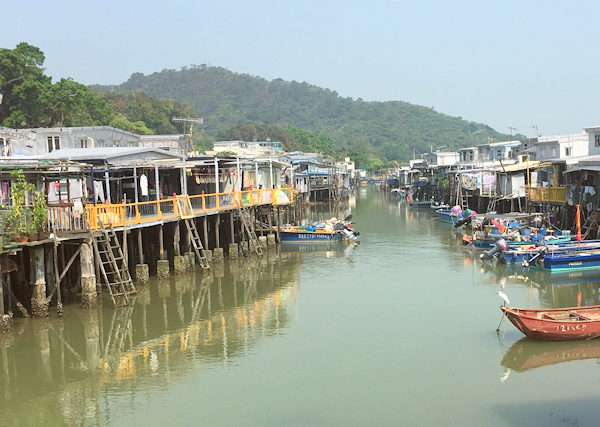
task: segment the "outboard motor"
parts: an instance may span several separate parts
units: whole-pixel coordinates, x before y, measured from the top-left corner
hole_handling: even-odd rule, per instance
[[[351,230],[347,228],[343,228],[342,232],[346,238],[353,241],[357,239],[357,237],[355,233]]]
[[[500,239],[494,243],[494,247],[480,255],[480,259],[487,261],[491,260],[492,258],[496,256],[503,251],[507,249],[507,244],[505,240],[504,239]]]
[[[456,228],[460,227],[465,224],[470,225],[473,219],[473,215],[469,215],[455,223],[454,226]]]

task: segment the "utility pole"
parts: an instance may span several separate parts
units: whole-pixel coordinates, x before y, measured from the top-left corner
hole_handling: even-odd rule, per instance
[[[537,125],[533,125],[529,127],[536,129],[535,130],[536,139],[537,138],[539,138],[540,134],[538,128],[538,126]]]
[[[202,125],[203,123],[203,118],[197,118],[179,117],[175,116],[170,119],[174,122],[177,122],[190,123],[190,129],[189,133],[190,137],[190,150],[191,152],[192,150],[197,157],[197,153],[193,142],[193,128],[194,124],[197,124]],[[185,133],[185,129],[184,127],[184,131]]]
[[[518,129],[511,126],[506,127],[509,129],[511,133],[510,132],[511,139],[515,130],[516,131]]]

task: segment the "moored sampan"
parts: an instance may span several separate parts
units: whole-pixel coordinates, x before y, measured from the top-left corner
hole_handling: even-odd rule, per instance
[[[531,338],[547,340],[567,340],[590,339],[600,337],[600,305],[588,306],[563,308],[545,309],[524,309],[501,306],[500,308],[506,316],[522,333]]]

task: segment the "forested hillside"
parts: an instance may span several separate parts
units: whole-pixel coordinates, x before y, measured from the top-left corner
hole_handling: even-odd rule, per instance
[[[488,126],[439,113],[432,109],[399,101],[389,102],[368,102],[341,97],[334,91],[317,87],[308,83],[288,82],[278,79],[270,81],[245,74],[238,74],[220,67],[194,66],[175,70],[165,70],[147,76],[140,73],[134,73],[128,81],[117,86],[94,86],[94,89],[106,92],[135,91],[141,90],[152,96],[163,98],[171,98],[193,107],[204,119],[204,130],[210,136],[222,135],[233,127],[250,122],[266,124],[286,129],[290,126],[330,137],[339,149],[348,149],[379,157],[383,159],[404,161],[410,158],[415,150],[417,154],[436,149],[448,150],[484,142],[491,138],[504,141],[508,136],[497,132]]]

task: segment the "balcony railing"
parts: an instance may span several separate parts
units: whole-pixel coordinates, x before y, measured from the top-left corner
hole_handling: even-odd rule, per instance
[[[260,189],[226,193],[191,195],[177,195],[173,198],[169,198],[160,200],[134,203],[86,205],[86,216],[91,229],[98,229],[101,225],[105,227],[111,226],[115,227],[132,226],[167,219],[182,218],[209,213],[259,205],[286,205],[293,202],[294,193],[292,188],[283,188],[279,189]]]
[[[530,202],[555,203],[566,203],[566,187],[533,187],[527,186],[526,189],[527,198],[528,198]]]

